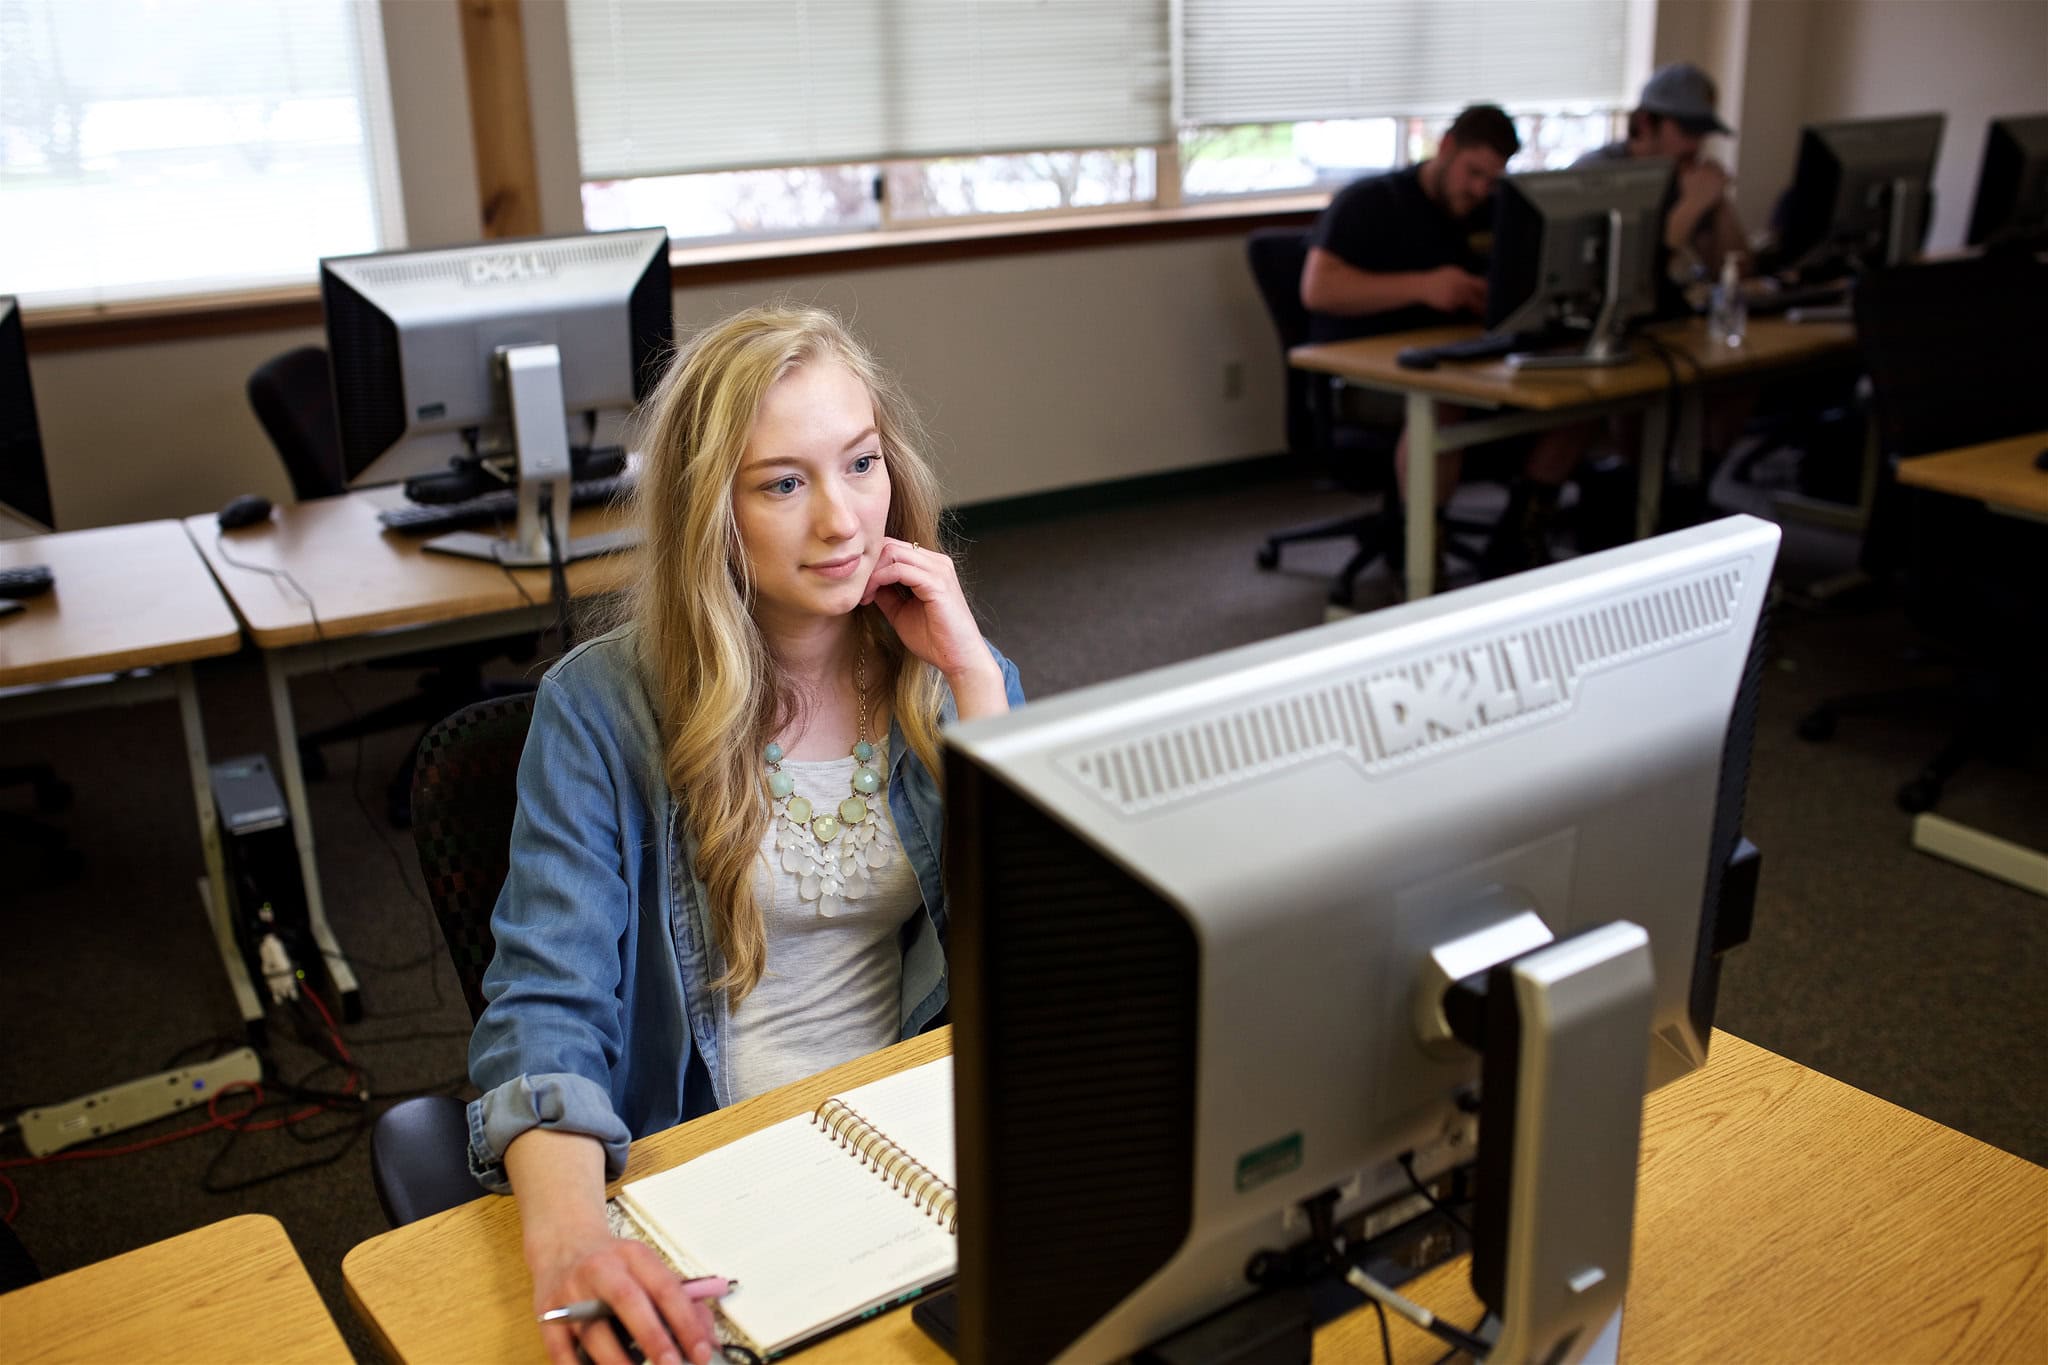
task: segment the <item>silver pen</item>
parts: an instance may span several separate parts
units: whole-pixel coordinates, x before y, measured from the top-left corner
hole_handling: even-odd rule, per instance
[[[588,1299],[543,1311],[537,1318],[538,1323],[577,1323],[593,1321],[609,1316],[612,1311],[607,1303],[600,1299]],[[723,1277],[713,1276],[684,1281],[682,1287],[687,1296],[694,1299],[720,1298],[739,1287],[739,1281]]]

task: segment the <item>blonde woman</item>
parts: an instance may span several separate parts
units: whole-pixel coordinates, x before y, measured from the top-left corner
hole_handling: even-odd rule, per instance
[[[492,917],[496,946],[469,1063],[482,1097],[470,1106],[471,1167],[489,1188],[517,1193],[537,1309],[601,1298],[653,1360],[710,1357],[710,1316],[646,1247],[611,1237],[602,1188],[623,1169],[630,1140],[915,1034],[947,1003],[937,748],[942,723],[1005,711],[1022,700],[1014,667],[983,640],[938,538],[939,496],[904,396],[831,315],[810,309],[755,309],[712,328],[682,350],[648,404],[640,485],[645,570],[625,625],[570,652],[543,679],[522,761],[510,874]],[[624,1358],[608,1325],[543,1327],[549,1356],[569,1365],[579,1344],[600,1365]]]

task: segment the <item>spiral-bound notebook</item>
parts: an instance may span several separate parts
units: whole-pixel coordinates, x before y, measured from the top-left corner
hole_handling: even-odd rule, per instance
[[[911,1299],[953,1277],[957,1263],[951,1058],[942,1058],[830,1097],[813,1112],[773,1125],[672,1169],[624,1185],[616,1203],[634,1230],[687,1276],[720,1274],[741,1284],[717,1306],[729,1336],[768,1358],[823,1333]]]

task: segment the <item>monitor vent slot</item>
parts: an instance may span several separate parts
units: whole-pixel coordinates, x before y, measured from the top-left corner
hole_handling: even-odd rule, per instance
[[[1127,813],[1136,813],[1333,755],[1347,755],[1370,773],[1449,751],[1536,721],[1569,706],[1581,678],[1722,631],[1733,622],[1742,590],[1742,568],[1732,565],[1557,617],[1535,625],[1252,705],[1230,715],[1139,734],[1112,745],[1066,754],[1059,761],[1069,774],[1105,802]],[[1406,708],[1413,704],[1429,714],[1418,726]]]
[[[401,264],[355,266],[350,273],[363,284],[384,286],[421,284],[438,282],[460,284],[464,277],[463,267],[457,258],[440,258]]]

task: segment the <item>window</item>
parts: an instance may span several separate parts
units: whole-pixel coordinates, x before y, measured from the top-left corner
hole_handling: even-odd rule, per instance
[[[1497,103],[1514,113],[1525,149],[1510,166],[1515,171],[1555,169],[1612,138],[1618,112],[1629,103],[1630,54],[1638,8],[1623,0],[1182,0],[1180,146],[1188,197],[1333,188],[1363,173],[1409,165],[1430,155],[1457,110],[1479,100]]]
[[[745,237],[767,231],[829,231],[929,221],[933,218],[1150,202],[1156,197],[1156,147],[1170,135],[1169,0],[835,0],[829,5],[787,0],[569,0],[567,11],[585,207],[591,227],[619,224],[622,204],[645,210],[679,237]],[[654,201],[634,186],[667,181]]]
[[[313,280],[320,255],[372,250],[397,241],[395,195],[385,189],[391,174],[381,39],[374,5],[360,0],[0,0],[0,288],[40,303],[82,302]]]
[[[837,0],[829,6],[786,0],[568,0],[586,222],[594,228],[666,223],[677,238],[707,239],[874,229],[988,215],[1065,211],[1159,202],[1162,165],[1181,199],[1320,191],[1428,156],[1454,111],[1480,97],[1515,111],[1525,146],[1514,170],[1553,169],[1611,138],[1627,98],[1639,0],[908,0]]]

